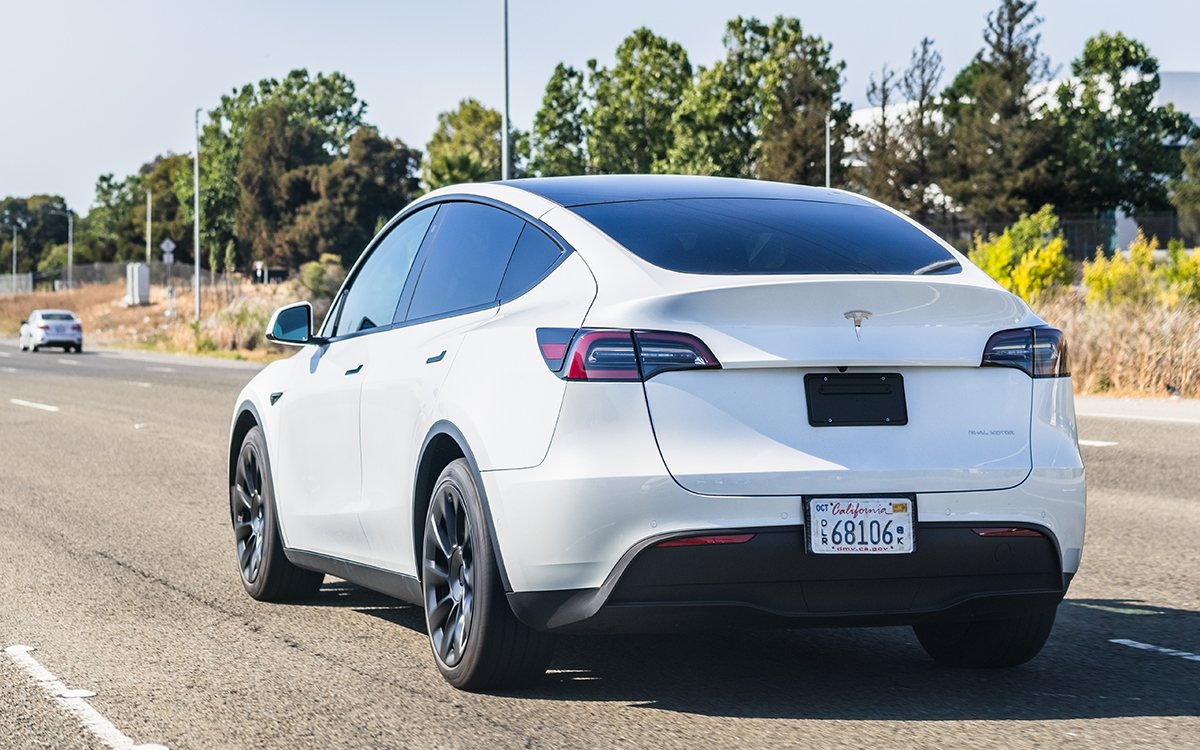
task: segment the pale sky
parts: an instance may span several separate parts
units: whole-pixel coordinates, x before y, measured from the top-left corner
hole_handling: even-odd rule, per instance
[[[61,194],[81,214],[91,206],[96,178],[102,173],[129,174],[159,153],[192,151],[194,108],[214,108],[223,92],[265,77],[280,78],[293,68],[346,73],[368,105],[366,117],[385,134],[422,148],[435,127],[437,114],[472,96],[499,110],[502,103],[502,0],[443,0],[436,2],[349,0],[322,3],[311,0],[3,0],[0,33],[0,145],[0,195]],[[682,2],[659,0],[510,0],[511,114],[515,127],[529,129],[553,67],[561,61],[581,68],[590,57],[610,65],[619,41],[642,24],[685,47],[693,65],[710,65],[721,57],[725,22],[738,14],[768,19],[780,14],[799,16],[807,32],[831,40],[835,57],[847,61],[843,98],[863,107],[869,75],[885,64],[902,69],[922,36],[933,37],[946,62],[946,84],[980,47],[985,17],[999,0],[701,0]],[[1087,38],[1102,30],[1119,31],[1147,43],[1166,71],[1200,71],[1200,45],[1195,41],[1198,0],[1041,0],[1043,49],[1064,72]]]

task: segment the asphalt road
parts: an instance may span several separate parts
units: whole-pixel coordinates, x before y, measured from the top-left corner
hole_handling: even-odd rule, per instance
[[[1045,651],[1029,665],[1004,671],[950,671],[929,661],[907,628],[749,632],[686,636],[563,638],[546,679],[535,690],[501,695],[470,695],[448,688],[432,664],[419,610],[331,578],[311,605],[260,605],[243,594],[234,564],[223,469],[229,418],[235,395],[256,366],[125,352],[23,353],[0,341],[0,649],[19,644],[67,687],[95,691],[86,702],[135,743],[160,743],[171,748],[491,747],[646,748],[755,747],[1200,747],[1200,660],[1112,642],[1115,638],[1200,655],[1200,404],[1132,404],[1088,399],[1079,411],[1117,416],[1081,417],[1083,439],[1114,444],[1083,447],[1089,471],[1089,527],[1083,562]],[[0,653],[0,747],[104,747],[6,655]],[[1195,422],[1128,419],[1121,415],[1189,419]]]

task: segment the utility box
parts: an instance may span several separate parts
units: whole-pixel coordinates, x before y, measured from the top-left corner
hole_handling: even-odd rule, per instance
[[[148,265],[144,263],[129,263],[126,268],[127,274],[127,290],[126,301],[129,306],[150,304],[150,270]]]

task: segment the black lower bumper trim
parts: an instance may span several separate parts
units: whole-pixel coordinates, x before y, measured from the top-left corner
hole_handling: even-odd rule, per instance
[[[916,550],[908,555],[868,556],[817,555],[805,552],[802,527],[760,531],[745,544],[686,547],[645,547],[635,554],[615,579],[598,589],[509,593],[512,609],[523,622],[538,629],[559,632],[655,632],[742,625],[787,626],[899,625],[935,620],[995,617],[1053,608],[1063,597],[1066,583],[1055,542],[1045,528],[1040,537],[981,537],[965,525],[923,524],[917,527]]]

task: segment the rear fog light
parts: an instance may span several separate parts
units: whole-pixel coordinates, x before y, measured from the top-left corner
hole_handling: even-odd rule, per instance
[[[1038,532],[1032,529],[1000,527],[981,527],[979,528],[971,528],[973,532],[982,537],[1037,537],[1042,535]]]
[[[753,538],[756,534],[738,534],[732,535],[699,536],[671,540],[659,543],[654,547],[668,547],[701,546],[745,543]]]

